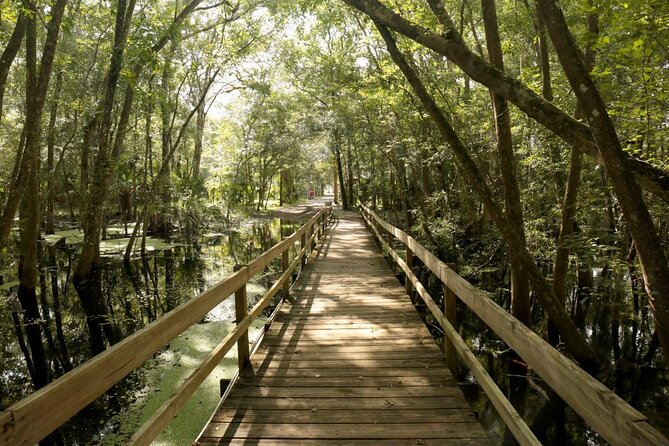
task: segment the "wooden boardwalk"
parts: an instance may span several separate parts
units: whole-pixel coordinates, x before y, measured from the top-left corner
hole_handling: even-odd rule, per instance
[[[418,316],[403,288],[390,270],[360,218],[352,213],[339,213],[339,221],[328,233],[321,249],[307,266],[291,291],[291,300],[284,305],[253,358],[254,374],[240,379],[195,444],[206,445],[475,445],[490,444],[487,436],[475,418],[444,362],[442,354]]]

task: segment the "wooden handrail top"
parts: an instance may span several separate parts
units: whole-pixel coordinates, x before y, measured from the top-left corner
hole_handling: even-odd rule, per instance
[[[294,233],[262,254],[256,259],[202,293],[186,302],[69,372],[0,413],[0,446],[34,445],[134,370],[185,330],[205,316],[209,311],[232,295],[285,251],[289,249],[325,215],[329,215],[331,208],[324,208],[319,211]]]
[[[484,292],[478,289],[456,273],[408,234],[384,221],[372,210],[361,204],[362,213],[372,222],[382,228],[406,246],[466,305],[482,320],[510,347],[519,354],[536,373],[589,424],[608,442],[615,445],[669,445],[669,440],[649,424],[648,418],[570,360],[555,349],[550,344],[503,309]],[[439,319],[444,317],[442,312]]]

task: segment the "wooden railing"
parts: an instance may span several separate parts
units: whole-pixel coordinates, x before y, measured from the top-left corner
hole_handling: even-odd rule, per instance
[[[454,327],[455,315],[455,295],[466,305],[511,348],[577,413],[607,441],[613,445],[669,445],[669,440],[652,427],[646,417],[555,349],[548,343],[490,299],[484,292],[476,288],[457,274],[406,233],[384,221],[371,209],[361,204],[361,211],[368,228],[372,231],[383,248],[405,273],[409,286],[420,296],[442,328],[447,338],[446,359],[452,364],[455,359],[451,352],[456,351],[475,377],[511,432],[521,445],[534,445],[541,444],[467,346]],[[444,285],[444,312],[434,301],[412,271],[413,257],[418,257],[423,263]],[[406,246],[406,263],[395,251],[389,242],[393,239],[397,239]],[[388,242],[382,233],[387,234]]]
[[[240,368],[249,364],[248,328],[277,293],[283,290],[283,297],[287,295],[291,275],[298,265],[304,266],[309,254],[324,231],[332,208],[323,208],[293,234],[271,248],[247,265],[241,266],[231,275],[201,294],[178,307],[117,344],[0,413],[0,445],[9,446],[36,444],[138,367],[181,333],[200,320],[212,309],[231,295],[235,295],[237,319],[236,327],[227,335],[202,363],[140,429],[132,438],[131,444],[142,445],[150,444],[184,405],[188,399],[232,347],[238,342]],[[282,256],[282,275],[251,310],[247,314],[246,297],[246,283],[279,256]],[[289,263],[289,251],[299,241],[300,250],[293,261]]]

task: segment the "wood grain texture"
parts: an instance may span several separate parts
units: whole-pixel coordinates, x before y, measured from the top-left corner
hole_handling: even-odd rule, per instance
[[[282,308],[265,337],[263,343],[251,359],[255,374],[237,382],[194,444],[209,445],[239,444],[278,445],[367,445],[372,444],[489,445],[489,439],[469,407],[443,359],[443,354],[435,343],[410,302],[405,290],[391,271],[359,218],[350,213],[340,213],[338,224],[327,232],[325,241],[290,290],[291,299]]]

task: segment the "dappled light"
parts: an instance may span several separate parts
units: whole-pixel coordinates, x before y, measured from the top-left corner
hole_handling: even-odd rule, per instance
[[[662,0],[597,1],[537,0],[160,0],[0,0],[0,445],[161,444],[354,445],[669,444],[669,2]]]

